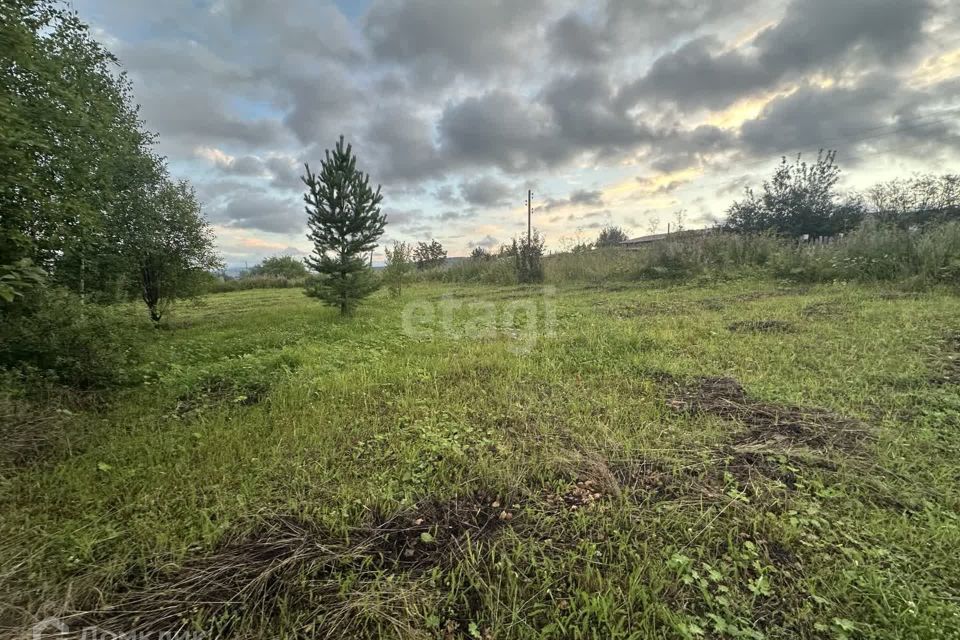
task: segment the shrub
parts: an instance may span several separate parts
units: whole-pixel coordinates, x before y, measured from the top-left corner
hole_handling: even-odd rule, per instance
[[[613,226],[609,226],[601,230],[596,241],[595,246],[599,248],[616,247],[621,243],[629,239],[627,233],[619,227]]]
[[[825,152],[821,152],[814,163],[810,165],[799,157],[793,164],[784,158],[771,179],[762,183],[762,192],[758,194],[750,188],[746,189],[743,199],[731,205],[725,227],[732,231],[751,233],[773,231],[784,236],[799,237],[804,235],[819,236],[830,236],[853,229],[864,217],[864,206],[856,199],[842,199],[836,188],[840,175],[840,169],[835,163],[836,151]]]
[[[402,292],[403,283],[409,272],[413,269],[412,256],[412,249],[407,243],[394,241],[393,248],[385,248],[386,261],[386,265],[383,271],[383,278],[388,285],[391,295],[396,296],[400,296]]]
[[[304,288],[311,277],[293,278],[270,276],[247,276],[240,278],[234,278],[214,279],[206,284],[205,293],[222,293],[258,289],[289,288]]]
[[[246,275],[251,276],[263,276],[270,277],[285,278],[289,280],[305,278],[308,274],[306,266],[302,260],[291,256],[274,256],[266,258],[250,269]]]
[[[513,257],[498,257],[487,260],[463,260],[442,268],[415,272],[414,279],[422,281],[449,282],[503,285],[517,284],[517,280]]]
[[[938,283],[957,284],[960,280],[960,222],[950,222],[925,227],[921,230],[910,231],[894,225],[869,220],[850,235],[830,245],[822,246],[803,246],[781,253],[778,257],[775,271],[777,275],[803,281],[818,282],[838,280],[849,281],[879,281],[908,280],[917,287]]]
[[[517,281],[521,283],[536,283],[543,282],[544,278],[543,260],[545,240],[538,232],[533,232],[530,238],[512,241],[512,252],[514,257]]]
[[[447,252],[438,241],[433,240],[429,243],[423,242],[419,242],[413,252],[413,258],[416,263],[417,269],[421,270],[438,268],[443,266],[446,262],[447,256]]]
[[[117,316],[115,308],[81,304],[79,297],[61,288],[41,287],[34,290],[15,307],[6,305],[0,309],[0,367],[24,378],[47,380],[78,389],[92,389],[108,387],[126,381],[130,362],[134,352],[134,327]]]

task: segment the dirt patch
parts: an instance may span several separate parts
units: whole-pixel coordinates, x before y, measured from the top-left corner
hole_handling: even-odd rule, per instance
[[[420,568],[439,565],[457,553],[462,543],[469,539],[475,541],[493,534],[500,526],[512,522],[519,505],[485,494],[477,494],[467,497],[455,498],[445,502],[428,501],[420,504],[409,512],[398,515],[372,528],[366,535],[371,555],[379,559],[379,564],[385,568]]]
[[[609,494],[604,493],[592,480],[581,480],[569,487],[563,492],[559,494],[546,491],[544,497],[548,504],[555,507],[563,507],[573,511],[591,506],[609,497]]]
[[[605,461],[595,455],[587,455],[563,473],[563,487],[558,490],[545,489],[542,493],[545,502],[552,507],[574,511],[595,505],[601,502],[620,495],[621,488],[618,480]]]
[[[692,384],[679,386],[667,405],[677,411],[689,413],[704,413],[742,422],[748,429],[734,439],[733,445],[756,443],[774,444],[781,448],[796,446],[820,450],[835,448],[854,451],[870,436],[867,427],[857,420],[834,413],[824,409],[774,404],[756,400],[750,397],[736,379],[707,377],[699,379]]]
[[[764,443],[756,444],[750,443],[726,447],[720,453],[725,459],[724,471],[742,485],[749,486],[761,485],[771,480],[779,482],[786,490],[795,490],[805,472],[810,469],[819,469],[829,471],[836,471],[838,467],[835,463],[821,456],[814,455],[810,452],[794,452],[788,453],[767,447]]]
[[[663,461],[647,459],[619,461],[612,464],[612,472],[622,488],[626,492],[633,498],[652,503],[680,498],[687,490],[686,483],[678,476],[683,475],[682,470],[679,472]]]
[[[383,572],[397,575],[397,584],[403,583],[403,576],[452,563],[468,541],[475,542],[494,535],[498,529],[510,525],[515,515],[515,505],[504,508],[496,497],[479,493],[444,501],[426,501],[385,519],[373,513],[371,523],[340,536],[298,517],[279,515],[262,521],[248,533],[227,536],[215,552],[190,560],[172,571],[156,571],[145,579],[143,587],[123,595],[111,608],[74,615],[70,627],[93,625],[105,630],[121,629],[130,634],[166,633],[171,635],[193,629],[196,624],[220,637],[243,636],[243,611],[257,611],[258,624],[267,624],[283,612],[302,612],[301,618],[312,625],[319,616],[328,621],[328,631],[349,622],[350,598],[364,587],[364,580]],[[342,591],[343,578],[349,575],[353,585],[352,590]]]
[[[794,331],[794,325],[788,321],[768,320],[739,321],[729,324],[727,328],[732,332],[737,333],[786,333]]]

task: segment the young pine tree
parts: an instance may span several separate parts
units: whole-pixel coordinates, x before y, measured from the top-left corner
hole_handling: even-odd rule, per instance
[[[369,186],[369,175],[361,173],[357,168],[351,145],[345,145],[342,135],[332,153],[328,149],[319,174],[312,173],[306,164],[306,176],[302,178],[309,191],[304,196],[308,218],[309,238],[314,244],[314,253],[305,260],[321,277],[306,290],[308,294],[340,309],[341,314],[346,314],[353,310],[362,299],[372,293],[380,286],[368,262],[368,254],[374,249],[387,221],[380,209],[382,198],[379,185],[375,191]]]

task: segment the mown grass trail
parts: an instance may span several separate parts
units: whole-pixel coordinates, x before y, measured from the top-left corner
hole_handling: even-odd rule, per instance
[[[0,491],[0,623],[13,630],[51,614],[114,631],[196,629],[231,637],[568,638],[726,637],[949,637],[960,633],[960,400],[955,379],[960,300],[946,293],[903,294],[885,289],[836,285],[806,289],[739,280],[706,286],[596,288],[414,287],[398,301],[379,294],[353,318],[343,320],[293,289],[214,295],[179,309],[165,330],[144,332],[151,344],[139,370],[144,382],[104,406],[61,417],[59,436],[27,458],[4,462]]]

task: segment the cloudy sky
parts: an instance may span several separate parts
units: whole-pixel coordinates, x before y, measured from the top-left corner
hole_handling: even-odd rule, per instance
[[[960,4],[944,0],[354,0],[73,0],[72,4],[129,72],[148,127],[160,134],[160,148],[176,174],[195,183],[228,264],[243,266],[271,254],[308,252],[300,177],[304,160],[316,164],[341,133],[354,144],[362,168],[383,186],[389,223],[385,241],[438,239],[456,256],[477,245],[493,247],[526,230],[525,189],[534,190],[534,225],[545,233],[550,250],[595,236],[599,227],[616,223],[636,235],[662,230],[684,209],[687,227],[703,226],[721,215],[743,188],[769,174],[782,154],[813,153],[820,147],[838,148],[847,188],[862,189],[877,181],[921,171],[960,171]]]

